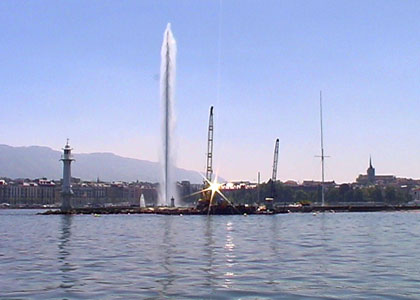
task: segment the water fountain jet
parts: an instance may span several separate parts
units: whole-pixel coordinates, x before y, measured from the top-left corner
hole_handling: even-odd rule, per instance
[[[175,123],[174,108],[175,81],[176,67],[176,42],[172,33],[170,24],[169,22],[165,31],[161,51],[161,61],[160,84],[160,93],[163,116],[163,122],[162,126],[163,132],[163,151],[161,161],[163,177],[160,187],[159,205],[169,205],[169,199],[172,197],[178,198],[176,195],[176,185],[173,174],[174,166],[173,137],[173,132]]]

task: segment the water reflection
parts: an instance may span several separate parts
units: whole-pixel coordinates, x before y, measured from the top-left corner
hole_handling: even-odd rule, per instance
[[[328,243],[329,237],[328,233],[327,224],[326,223],[329,216],[328,214],[324,212],[324,213],[320,214],[320,240],[318,258],[317,257],[318,263],[318,268],[320,273],[326,273],[330,270],[328,268],[329,264],[328,257],[329,257],[328,248]]]
[[[278,270],[279,272],[278,265],[281,258],[279,254],[279,227],[278,223],[280,222],[280,216],[274,215],[272,217],[270,229],[270,233],[267,237],[269,240],[269,248],[271,253],[268,257],[268,262],[266,262],[272,266],[266,270],[269,276],[266,280],[268,284],[274,284],[277,282],[276,279],[278,275]],[[262,254],[257,254],[260,255]]]
[[[75,270],[75,267],[69,260],[71,254],[70,249],[72,219],[73,217],[70,215],[61,215],[61,230],[59,238],[58,249],[59,247],[58,256],[59,269],[61,272],[61,282],[60,287],[64,289],[68,289],[73,287],[76,283],[76,279],[71,272]]]
[[[160,290],[162,294],[161,296],[168,296],[171,291],[171,288],[175,279],[175,273],[173,269],[173,255],[176,251],[176,247],[173,241],[176,235],[175,230],[172,230],[173,216],[164,217],[164,222],[163,226],[164,230],[162,244],[161,242],[162,247],[163,257],[162,265],[164,273],[161,280],[157,281],[162,285]]]
[[[206,261],[206,265],[204,269],[205,273],[205,278],[206,280],[204,284],[207,287],[211,288],[212,294],[214,290],[216,283],[216,277],[214,269],[215,261],[215,245],[213,229],[214,217],[210,215],[211,216],[207,216],[205,231],[204,255]]]
[[[270,248],[272,252],[272,257],[275,257],[277,262],[278,254],[278,231],[279,231],[278,227],[278,223],[280,218],[278,215],[274,215],[270,226],[271,230],[270,247]]]
[[[224,247],[225,251],[226,250],[225,254],[226,262],[226,270],[224,274],[224,282],[223,287],[228,288],[232,287],[232,280],[235,276],[235,273],[233,271],[233,267],[235,264],[235,259],[236,257],[234,252],[235,248],[235,246],[233,238],[233,222],[229,221],[228,221],[226,225],[226,239]]]

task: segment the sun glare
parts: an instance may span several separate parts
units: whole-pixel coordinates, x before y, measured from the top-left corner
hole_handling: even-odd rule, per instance
[[[213,202],[213,200],[216,194],[217,194],[222,198],[229,203],[231,203],[227,198],[221,191],[221,190],[223,183],[218,182],[217,179],[217,174],[213,181],[210,181],[207,179],[200,173],[200,174],[203,178],[205,182],[205,188],[201,190],[190,195],[190,196],[207,192],[211,193],[209,198],[207,198],[209,201],[209,206],[211,206]]]
[[[212,183],[210,180],[204,179],[207,181],[208,185],[208,187],[203,191],[211,191],[210,201],[210,205],[212,204],[214,197],[216,193],[218,194],[224,199],[229,202],[230,202],[221,191],[221,188],[223,184],[218,182],[217,179],[217,175]]]
[[[215,181],[213,182],[211,182],[209,188],[209,190],[211,190],[213,194],[218,191],[219,191],[222,185],[222,184]]]

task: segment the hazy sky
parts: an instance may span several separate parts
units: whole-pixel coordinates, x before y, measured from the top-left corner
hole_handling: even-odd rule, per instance
[[[279,179],[320,179],[319,142],[319,89],[324,93],[325,153],[331,156],[326,162],[326,179],[339,182],[353,181],[359,173],[365,173],[370,153],[377,173],[420,178],[420,1],[278,1],[237,0],[141,1],[4,1],[0,3],[0,143],[16,146],[27,145],[42,145],[60,149],[68,136],[76,152],[112,152],[123,156],[156,161],[159,155],[160,139],[160,111],[159,88],[160,48],[165,27],[169,21],[178,44],[176,102],[178,153],[177,166],[204,172],[208,113],[210,105],[215,105],[215,167],[224,178],[255,180],[259,170],[264,181],[270,177],[275,139],[280,137]],[[217,80],[220,60],[220,86]]]

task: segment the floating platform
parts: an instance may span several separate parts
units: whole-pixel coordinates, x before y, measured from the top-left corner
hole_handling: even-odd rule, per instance
[[[234,205],[235,206],[219,207],[216,206],[211,208],[210,213],[206,210],[202,210],[192,207],[148,207],[144,208],[134,207],[115,207],[93,208],[74,208],[67,211],[63,211],[59,209],[55,210],[49,210],[39,214],[44,215],[67,215],[90,214],[96,215],[119,214],[149,214],[172,215],[205,215],[209,214],[216,215],[250,215],[257,214],[268,215],[290,213],[305,213],[328,212],[360,212],[405,211],[420,210],[420,206],[393,205],[361,206],[348,205],[332,206],[287,206],[277,207],[272,210],[266,210],[256,206]]]

